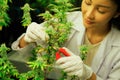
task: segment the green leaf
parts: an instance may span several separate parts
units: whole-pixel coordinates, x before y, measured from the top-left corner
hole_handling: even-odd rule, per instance
[[[22,22],[22,26],[27,27],[31,22],[32,21],[30,13],[31,10],[35,10],[31,8],[30,7],[28,3],[27,3],[22,7],[20,8],[23,10],[23,14],[22,19],[24,19],[20,22]]]

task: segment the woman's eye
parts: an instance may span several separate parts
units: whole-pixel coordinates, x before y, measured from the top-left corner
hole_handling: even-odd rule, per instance
[[[99,9],[97,9],[99,13],[104,14],[106,12],[102,10],[98,8]]]
[[[102,14],[106,13],[103,11],[102,11],[98,11]]]
[[[87,5],[91,5],[91,1],[87,0],[85,0],[85,2]]]

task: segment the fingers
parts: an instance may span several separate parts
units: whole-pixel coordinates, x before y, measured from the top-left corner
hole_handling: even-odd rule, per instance
[[[40,41],[38,40],[44,41],[49,38],[45,31],[45,28],[40,26],[40,24],[38,24],[34,22],[32,23],[28,26],[24,40],[27,42],[33,42]]]
[[[43,38],[45,37],[45,32],[41,30],[36,29],[31,31],[31,34],[33,34],[33,35],[31,35],[34,39],[40,39],[44,41],[44,39]],[[34,35],[34,36],[33,36]]]
[[[60,68],[64,69],[69,67],[76,66],[82,62],[77,62],[76,58],[75,60],[76,57],[72,56],[68,57],[63,57],[57,60],[56,64],[60,66]]]
[[[67,73],[67,75],[71,76],[75,75],[80,77],[82,77],[78,75],[82,75],[82,72],[84,71],[80,70],[82,71],[78,70],[76,71],[72,71]]]
[[[40,38],[34,29],[34,31],[29,31],[31,30],[27,31],[25,36],[24,40],[28,42],[34,42],[38,39],[40,39]]]
[[[69,48],[63,47],[63,48],[64,50],[72,56],[75,54],[68,49]]]
[[[67,73],[67,75],[71,76],[74,75],[78,75],[82,74],[83,70],[82,72],[83,68],[83,63],[81,62],[78,61],[80,60],[77,61],[74,56],[74,59],[72,55],[72,58],[71,56],[69,57],[63,57],[58,60],[57,61],[56,63],[58,64],[59,68],[63,70],[63,71]]]
[[[40,41],[45,41],[49,39],[49,37],[43,28],[42,30],[37,29],[33,31],[30,32],[34,35],[33,38],[37,40],[35,41],[42,40]]]
[[[73,55],[75,56],[62,57],[59,59],[58,59],[56,63],[59,67],[61,69],[69,75],[71,76],[72,75],[81,75],[83,71],[83,64],[84,64],[82,60],[81,60],[79,56],[77,56]]]

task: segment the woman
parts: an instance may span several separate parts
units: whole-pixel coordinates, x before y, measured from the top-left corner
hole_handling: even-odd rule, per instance
[[[58,66],[59,64],[59,68],[66,72],[69,76],[75,75],[79,77],[79,79],[84,80],[88,80],[86,79],[93,80],[120,80],[120,75],[119,77],[120,71],[120,36],[119,38],[120,31],[117,29],[120,29],[119,21],[120,17],[120,1],[118,0],[83,0],[81,8],[82,12],[73,12],[69,14],[68,15],[68,20],[73,21],[74,25],[72,31],[72,33],[68,41],[69,42],[66,42],[63,48],[64,49],[71,55],[68,57],[63,57],[57,60],[56,63]],[[32,23],[28,28],[25,35],[24,33],[18,40],[13,43],[12,48],[20,53],[25,53],[20,55],[25,55],[30,51],[34,44],[35,43],[43,45],[42,43],[45,42],[45,39],[50,37],[45,33],[45,32],[43,28],[42,27],[40,28],[39,26],[43,26],[43,24]],[[88,53],[87,56],[86,60],[82,61],[80,57],[78,55],[80,54],[78,46],[83,45],[84,44],[90,46],[91,46],[91,48]],[[25,59],[21,59],[24,61],[26,60],[26,56]]]

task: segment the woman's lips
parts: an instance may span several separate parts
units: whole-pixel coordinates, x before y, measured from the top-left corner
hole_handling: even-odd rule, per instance
[[[94,22],[90,20],[86,19],[85,18],[85,23],[89,24],[93,24]]]

